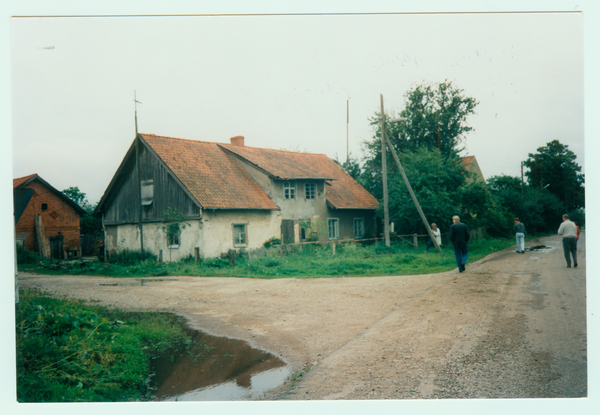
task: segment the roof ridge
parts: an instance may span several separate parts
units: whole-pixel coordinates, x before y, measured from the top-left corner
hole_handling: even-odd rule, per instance
[[[210,144],[221,144],[221,143],[209,141],[191,139],[175,137],[166,136],[147,133],[138,133],[143,136],[148,136],[167,139],[172,140],[176,140],[188,142],[192,142]]]
[[[323,153],[319,153],[300,151],[285,150],[281,149],[276,149],[261,147],[245,146],[247,145],[241,146],[237,146],[233,144],[229,143],[215,143],[219,145],[224,145],[228,147],[241,148],[241,149],[245,148],[263,150],[273,151],[278,152],[298,154],[315,155],[325,156],[328,157],[327,155]]]

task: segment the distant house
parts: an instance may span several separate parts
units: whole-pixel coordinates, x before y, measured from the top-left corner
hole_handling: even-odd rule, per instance
[[[255,249],[271,238],[278,238],[289,244],[310,240],[323,242],[374,237],[376,233],[375,210],[379,202],[326,155],[246,147],[242,136],[233,137],[230,144],[224,144],[158,136],[150,134],[139,134],[127,153],[96,208],[95,214],[102,216],[105,232],[105,245],[108,252],[118,252],[126,249],[139,250],[141,245],[140,224],[140,212],[144,248],[167,260],[177,260],[190,256],[213,257],[232,249]],[[181,214],[181,227],[174,232],[167,221],[168,212]]]
[[[475,156],[467,156],[460,159],[460,163],[464,166],[465,170],[471,174],[469,178],[471,180],[479,181],[485,183],[484,177]]]
[[[79,256],[80,248],[80,218],[85,212],[81,207],[36,174],[14,179],[13,186],[16,243],[33,252],[37,252],[41,257],[60,259]]]

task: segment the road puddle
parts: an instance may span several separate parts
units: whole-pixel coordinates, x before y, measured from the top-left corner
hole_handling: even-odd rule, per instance
[[[543,245],[537,245],[539,246],[535,246],[524,249],[527,251],[534,251],[532,252],[539,251],[549,250],[553,248]]]
[[[152,381],[157,401],[230,401],[255,399],[263,396],[266,391],[282,385],[290,373],[285,363],[270,353],[251,348],[247,343],[239,340],[212,336],[195,330],[187,329],[194,342],[188,349],[173,350],[152,359],[151,369],[154,374]]]

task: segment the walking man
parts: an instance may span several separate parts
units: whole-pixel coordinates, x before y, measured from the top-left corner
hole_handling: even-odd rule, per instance
[[[432,223],[431,228],[433,234],[438,245],[439,246],[443,245],[442,244],[440,231],[435,223]],[[434,244],[434,243],[432,239],[430,239],[426,247],[426,253]]]
[[[453,243],[457,265],[460,272],[465,272],[468,250],[467,249],[467,244],[470,239],[470,233],[467,225],[461,222],[459,216],[453,216],[453,225],[450,226],[449,233],[449,240]]]
[[[571,256],[572,256],[574,267],[578,267],[577,258],[577,246],[576,242],[577,238],[577,228],[575,224],[569,220],[569,215],[565,214],[564,213],[563,217],[563,222],[560,226],[558,230],[558,234],[563,236],[563,245],[564,255],[567,263],[567,267],[570,268],[571,266]]]
[[[519,221],[519,217],[514,219],[515,224],[513,228],[513,231],[516,235],[517,253],[524,253],[524,242],[526,235],[526,230],[524,224]]]

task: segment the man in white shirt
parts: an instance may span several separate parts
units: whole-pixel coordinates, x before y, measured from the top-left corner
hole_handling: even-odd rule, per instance
[[[566,213],[563,217],[563,222],[560,226],[558,230],[558,234],[563,236],[563,245],[564,255],[567,263],[567,267],[570,268],[571,266],[571,255],[573,259],[574,267],[578,267],[577,258],[577,228],[575,224],[569,220],[569,217]]]

